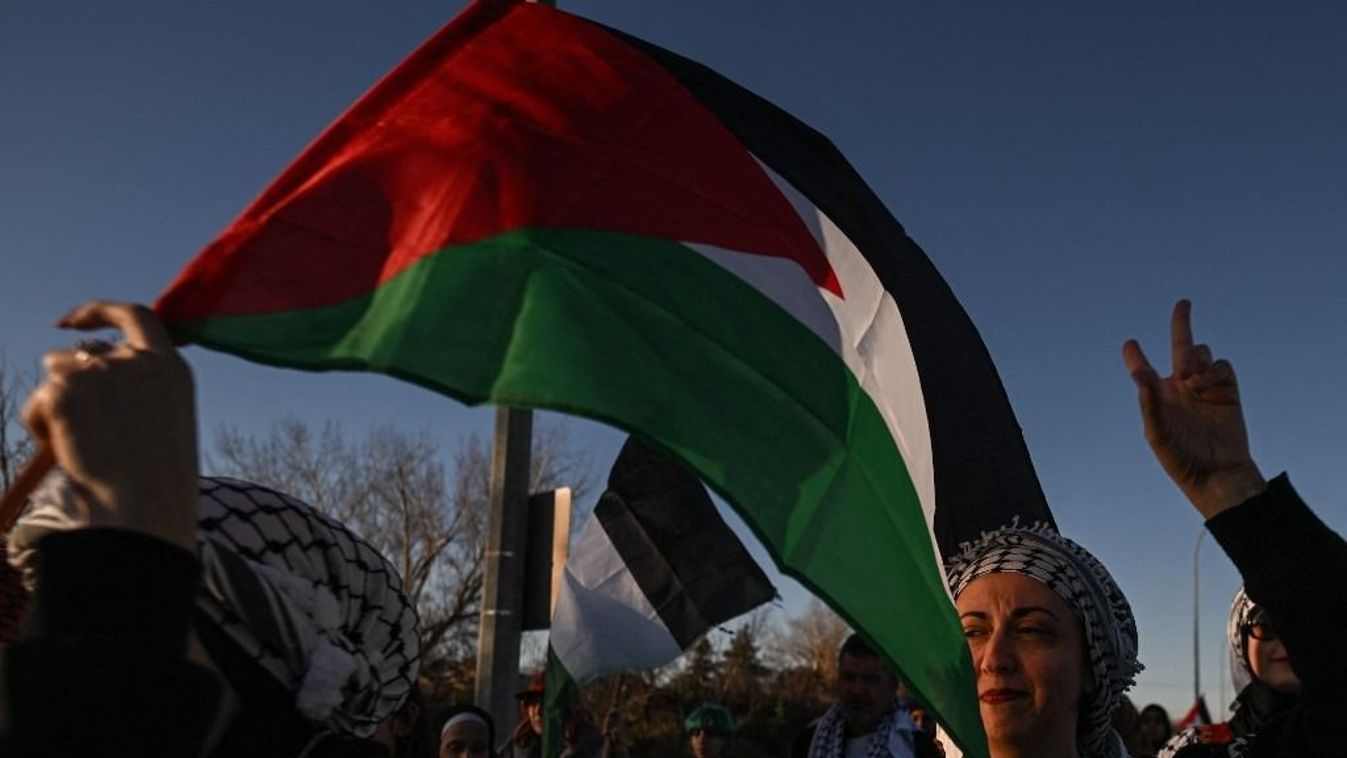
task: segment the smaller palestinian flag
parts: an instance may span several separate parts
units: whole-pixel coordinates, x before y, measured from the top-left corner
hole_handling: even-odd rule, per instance
[[[560,735],[567,711],[580,685],[609,673],[660,666],[678,657],[707,631],[772,599],[776,593],[770,582],[720,516],[700,481],[671,457],[633,438],[625,444],[610,473],[609,485],[584,528],[567,563],[552,619],[546,679],[544,758],[561,754]]]
[[[1181,718],[1176,727],[1177,730],[1181,731],[1190,727],[1198,727],[1212,724],[1212,720],[1206,703],[1204,695],[1199,695],[1196,701],[1187,713]]]

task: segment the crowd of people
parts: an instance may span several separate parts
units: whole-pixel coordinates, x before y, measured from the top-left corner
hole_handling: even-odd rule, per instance
[[[199,476],[192,375],[162,326],[145,307],[97,301],[73,310],[60,324],[77,329],[118,328],[120,344],[83,344],[46,355],[43,378],[24,409],[24,422],[59,467],[33,496],[29,511],[7,537],[8,559],[29,597],[17,637],[0,648],[0,754],[20,756],[131,755],[162,756],[540,756],[543,681],[535,678],[518,696],[520,722],[503,738],[487,712],[468,703],[433,716],[418,692],[417,619],[392,565],[347,528],[293,498],[246,482]],[[1347,600],[1332,588],[1347,575],[1347,545],[1303,503],[1284,474],[1267,481],[1252,458],[1234,369],[1192,336],[1189,303],[1178,303],[1171,320],[1172,373],[1162,377],[1133,340],[1123,346],[1123,360],[1137,387],[1146,438],[1159,463],[1200,514],[1245,581],[1231,609],[1229,641],[1240,688],[1232,721],[1171,733],[1170,717],[1156,705],[1128,713],[1129,735],[1114,728],[1140,666],[1136,623],[1122,589],[1091,552],[1046,525],[1013,523],[986,533],[950,560],[945,570],[974,665],[981,716],[993,758],[1119,758],[1129,756],[1347,757],[1343,681],[1347,662],[1331,635],[1347,625]],[[926,757],[951,752],[922,710],[900,696],[899,679],[861,635],[853,633],[838,650],[836,702],[794,739],[791,758]],[[735,723],[728,710],[707,702],[686,715],[684,753],[699,758],[735,755]],[[565,720],[564,756],[625,756],[621,724],[609,713],[600,726],[579,707]]]

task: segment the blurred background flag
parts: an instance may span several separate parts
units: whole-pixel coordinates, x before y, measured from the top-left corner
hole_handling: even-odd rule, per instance
[[[546,676],[544,756],[560,756],[562,724],[579,686],[609,673],[662,666],[680,655],[709,630],[774,598],[776,591],[716,509],[701,483],[674,459],[633,438],[624,445],[612,469],[607,487],[568,559],[551,626]]]

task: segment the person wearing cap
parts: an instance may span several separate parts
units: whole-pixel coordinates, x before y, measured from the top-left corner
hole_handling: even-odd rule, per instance
[[[714,704],[704,704],[692,712],[685,720],[684,726],[691,755],[695,758],[728,758],[731,754],[734,726],[733,718],[725,708]]]
[[[543,703],[545,692],[545,674],[540,671],[533,676],[525,688],[515,694],[519,709],[519,720],[506,744],[498,752],[498,758],[536,758],[541,755],[544,722]],[[626,753],[615,738],[615,729],[609,729],[606,734],[600,734],[586,710],[577,704],[572,706],[568,712],[562,730],[562,758],[622,758]],[[610,713],[610,722],[614,719]]]
[[[540,671],[530,678],[528,685],[515,694],[518,710],[519,718],[506,744],[499,749],[499,758],[536,758],[541,755],[542,730],[544,725],[543,714],[543,701],[545,693],[545,682],[544,673]]]

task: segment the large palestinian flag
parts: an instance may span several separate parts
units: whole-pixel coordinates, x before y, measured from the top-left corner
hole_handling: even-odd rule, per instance
[[[488,0],[476,3],[409,57],[316,140],[165,292],[156,308],[178,338],[259,361],[310,370],[351,369],[386,372],[466,401],[549,408],[605,420],[674,453],[739,511],[786,572],[802,580],[882,649],[962,744],[983,750],[971,664],[943,581],[934,537],[947,545],[1010,519],[1047,517],[1042,495],[1002,387],[974,327],[929,261],[828,141],[784,112],[698,64],[544,5]]]

